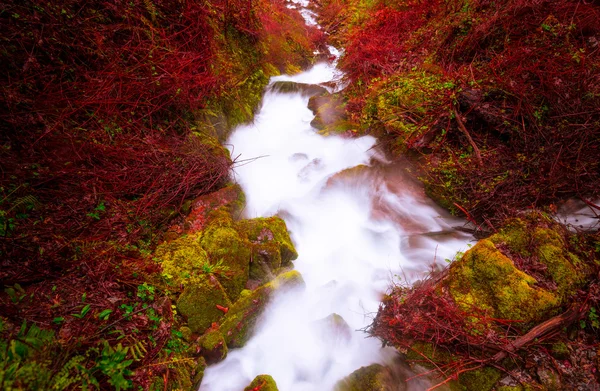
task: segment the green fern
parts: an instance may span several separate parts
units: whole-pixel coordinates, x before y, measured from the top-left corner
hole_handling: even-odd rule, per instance
[[[25,213],[24,212],[32,210],[41,206],[41,203],[35,196],[29,195],[17,198],[13,203],[11,208],[8,210],[9,212],[14,210],[17,212]]]

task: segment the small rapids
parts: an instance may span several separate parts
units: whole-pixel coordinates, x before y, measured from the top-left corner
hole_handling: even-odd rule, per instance
[[[338,381],[362,366],[390,361],[396,354],[392,349],[382,349],[379,341],[360,330],[369,325],[378,308],[381,298],[392,282],[418,280],[435,262],[443,264],[445,259],[452,259],[457,252],[466,250],[470,236],[452,229],[463,222],[451,217],[426,197],[421,186],[406,173],[406,165],[399,163],[390,164],[375,146],[376,141],[373,137],[349,138],[319,135],[310,123],[314,116],[307,106],[309,97],[299,92],[277,92],[268,88],[262,106],[253,123],[238,127],[227,142],[233,156],[237,157],[236,178],[246,192],[247,204],[244,214],[249,218],[278,215],[285,220],[299,255],[294,264],[306,282],[306,289],[283,293],[273,299],[258,324],[255,334],[242,349],[232,350],[224,361],[207,369],[200,389],[210,391],[240,391],[259,374],[272,375],[281,391],[332,390]],[[313,84],[329,82],[338,76],[334,64],[322,63],[299,75],[274,77],[271,82],[284,81]],[[334,328],[322,319],[337,313],[348,323],[349,329]]]

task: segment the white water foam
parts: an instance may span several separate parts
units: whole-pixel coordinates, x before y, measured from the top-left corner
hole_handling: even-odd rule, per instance
[[[395,352],[381,348],[379,341],[358,330],[343,338],[334,331],[324,332],[321,320],[334,312],[341,315],[354,331],[369,325],[383,295],[396,274],[413,280],[424,274],[436,257],[439,262],[466,248],[470,236],[453,231],[452,226],[461,223],[447,215],[426,198],[421,187],[402,173],[402,166],[389,166],[374,147],[376,140],[370,137],[351,139],[334,136],[322,137],[310,125],[313,115],[307,107],[308,98],[298,94],[266,93],[262,107],[254,123],[237,128],[228,142],[233,157],[237,157],[236,178],[246,193],[247,203],[245,214],[249,217],[280,215],[286,222],[299,255],[294,267],[305,277],[306,289],[283,294],[275,298],[263,315],[255,334],[242,349],[230,351],[226,360],[207,369],[200,389],[211,391],[240,391],[256,376],[265,373],[273,376],[281,391],[331,390],[338,381],[360,367],[377,362],[386,362]],[[272,80],[289,80],[305,83],[327,82],[338,75],[333,64],[323,63],[300,75],[276,77]],[[369,167],[335,176],[341,171],[359,165]]]

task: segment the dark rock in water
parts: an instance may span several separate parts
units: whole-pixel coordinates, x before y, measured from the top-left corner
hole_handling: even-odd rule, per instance
[[[337,391],[406,391],[406,382],[401,379],[397,379],[392,370],[385,366],[378,364],[374,364],[359,369],[337,383],[334,390]]]
[[[284,93],[300,93],[304,96],[308,96],[311,97],[317,95],[326,94],[329,92],[323,87],[318,85],[312,84],[299,83],[288,81],[277,81],[270,86],[270,90],[275,92]]]
[[[265,391],[278,391],[277,386],[273,378],[269,375],[263,375],[258,376],[253,380],[251,384],[244,389],[244,391],[252,391],[256,390]]]

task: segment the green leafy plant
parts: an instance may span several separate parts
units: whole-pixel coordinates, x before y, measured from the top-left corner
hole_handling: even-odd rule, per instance
[[[133,373],[128,367],[134,362],[130,359],[126,361],[126,357],[129,351],[129,347],[123,347],[121,343],[120,343],[113,347],[105,340],[101,354],[93,370],[98,370],[109,378],[108,383],[115,387],[117,391],[129,389],[132,385],[132,381],[125,378]]]
[[[90,304],[86,304],[82,309],[80,313],[78,313],[70,314],[74,317],[80,319],[84,318],[90,310],[91,309],[91,305]]]

